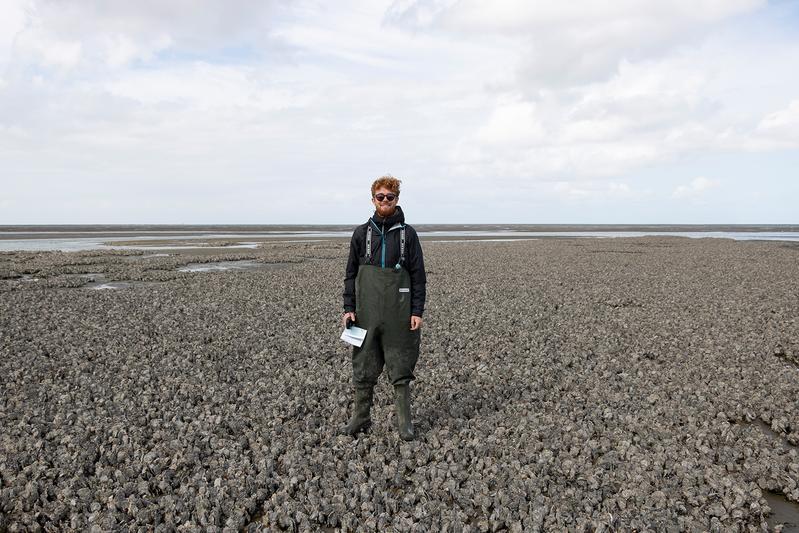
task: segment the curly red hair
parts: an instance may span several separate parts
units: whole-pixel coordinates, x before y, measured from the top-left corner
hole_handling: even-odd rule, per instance
[[[399,196],[400,192],[400,188],[401,180],[397,179],[389,174],[380,177],[374,181],[371,187],[371,193],[373,197],[376,190],[380,188],[384,188],[388,189],[398,196]]]

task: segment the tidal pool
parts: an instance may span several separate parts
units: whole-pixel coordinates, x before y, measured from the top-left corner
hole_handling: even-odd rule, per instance
[[[240,260],[236,261],[222,261],[202,263],[190,263],[176,269],[181,272],[212,272],[235,271],[254,271],[268,269],[285,268],[290,263],[264,263],[251,260]]]
[[[783,495],[763,490],[763,494],[772,512],[766,520],[773,529],[778,524],[783,524],[782,533],[795,533],[799,532],[799,504],[790,501]]]

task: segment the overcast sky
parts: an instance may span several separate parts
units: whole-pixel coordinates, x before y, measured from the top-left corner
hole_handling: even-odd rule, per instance
[[[573,0],[569,2],[506,0],[271,1],[267,0],[0,0],[0,224],[120,223],[357,223],[370,215],[369,186],[374,178],[389,172],[403,180],[401,203],[411,223],[799,223],[799,2],[748,0]]]

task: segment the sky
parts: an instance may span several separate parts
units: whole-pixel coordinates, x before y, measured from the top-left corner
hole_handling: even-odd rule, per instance
[[[245,0],[0,0],[0,224],[358,224],[371,214],[370,184],[385,173],[402,179],[401,203],[409,223],[646,224],[798,224],[799,216],[799,1],[750,0],[573,0],[565,3],[540,0],[371,0],[367,1]]]

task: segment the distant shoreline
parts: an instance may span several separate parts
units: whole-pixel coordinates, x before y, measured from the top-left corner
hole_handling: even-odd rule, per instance
[[[190,226],[122,225],[0,226],[0,252],[32,251],[131,250],[178,250],[249,249],[272,244],[348,241],[355,225],[232,225],[222,226],[202,225]],[[423,242],[514,241],[545,239],[624,238],[654,237],[721,238],[741,241],[754,240],[799,242],[799,225],[554,225],[488,224],[453,224],[445,225],[421,224],[414,226]]]
[[[154,225],[150,224],[134,225],[127,224],[113,225],[0,225],[0,240],[39,239],[43,238],[124,237],[132,236],[153,237],[231,233],[246,235],[250,233],[333,233],[350,231],[361,222],[349,224],[313,225],[268,224],[260,225],[225,224],[215,225],[208,224],[188,225]],[[443,232],[535,232],[560,233],[583,232],[661,232],[665,233],[696,232],[733,232],[737,233],[764,232],[799,232],[799,224],[591,224],[412,224],[420,233]]]

